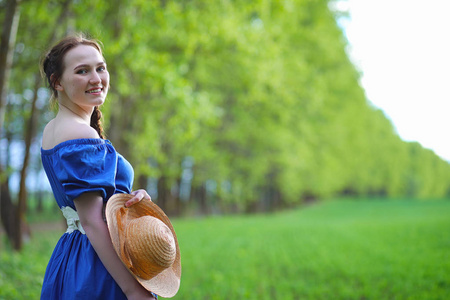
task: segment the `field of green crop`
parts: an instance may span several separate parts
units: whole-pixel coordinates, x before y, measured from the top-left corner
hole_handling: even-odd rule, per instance
[[[341,200],[324,202],[299,209],[268,215],[234,216],[194,219],[173,220],[181,248],[183,272],[180,292],[172,299],[378,299],[450,299],[450,201],[364,200]],[[35,235],[22,253],[13,254],[0,245],[0,299],[38,299],[41,282],[47,261],[60,233],[50,231]]]

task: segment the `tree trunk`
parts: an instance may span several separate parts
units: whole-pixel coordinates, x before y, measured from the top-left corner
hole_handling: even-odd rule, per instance
[[[169,188],[167,186],[167,181],[165,177],[163,176],[161,176],[158,180],[157,187],[158,193],[157,202],[156,202],[159,207],[164,211],[166,212],[167,210],[167,200],[169,196],[170,192]]]
[[[14,250],[21,250],[24,238],[29,238],[31,234],[30,229],[26,221],[27,201],[27,189],[26,182],[28,171],[30,156],[30,151],[33,139],[36,135],[36,130],[40,112],[36,107],[36,103],[38,99],[38,91],[42,83],[40,72],[35,74],[34,93],[31,105],[31,110],[30,114],[24,134],[24,140],[25,144],[24,155],[20,179],[20,184],[17,209],[15,212],[15,227],[20,229],[16,236],[14,238]],[[71,0],[66,0],[62,5],[61,13],[56,20],[55,24],[57,25],[62,23],[68,16]],[[55,29],[48,38],[47,44],[53,44],[57,38],[56,31]]]
[[[196,201],[198,204],[198,213],[201,215],[208,215],[210,212],[208,205],[206,187],[206,185],[203,181],[203,183],[197,186],[193,186],[192,189],[191,197],[191,201],[194,202]]]
[[[115,148],[125,157],[129,160],[132,161],[128,154],[128,147],[124,132],[131,121],[131,118],[126,115],[130,103],[132,99],[119,93],[117,103],[114,103],[108,117],[109,120],[108,125],[107,137],[111,140]],[[113,40],[119,40],[123,32],[122,20],[120,10],[122,5],[120,0],[112,0],[108,9],[105,14],[104,25],[112,29]],[[119,78],[117,70],[120,68],[110,68],[110,78]],[[111,61],[111,65],[115,64]]]
[[[110,116],[109,129],[107,135],[112,142],[115,148],[122,155],[127,158],[127,160],[133,161],[132,151],[131,146],[127,139],[127,135],[123,133],[128,129],[132,128],[132,118],[127,117],[125,116],[130,114],[129,109],[133,100],[128,97],[120,97],[120,98],[117,104],[115,104],[115,109],[111,110]]]
[[[7,236],[13,247],[15,249],[18,247],[16,238],[18,236],[19,228],[15,226],[15,219],[17,207],[12,201],[11,196],[9,190],[8,181],[1,181],[0,188],[0,195],[1,199],[0,206],[0,213],[2,224]]]
[[[165,175],[162,175],[158,180],[157,188],[158,190],[158,195],[157,199],[155,203],[168,215],[170,216],[174,216],[178,214],[179,212],[177,208],[177,197],[176,197],[172,194],[171,187],[169,184],[169,181]]]
[[[9,84],[9,77],[10,77],[13,60],[14,49],[19,21],[20,15],[19,4],[20,6],[20,0],[8,0],[6,4],[6,9],[4,22],[0,45],[0,130],[3,129],[5,110]]]
[[[178,191],[176,195],[171,194],[173,206],[173,209],[172,214],[175,216],[181,216],[184,211],[185,207],[184,203],[185,202],[181,201],[180,194],[181,181],[181,177],[180,177],[177,179]]]
[[[5,16],[0,44],[0,139],[3,135],[4,119],[5,115],[6,103],[9,87],[9,79],[11,72],[13,60],[14,49],[19,21],[20,15],[19,4],[20,6],[20,0],[9,0],[6,4]],[[18,249],[20,246],[20,241],[18,245],[18,235],[20,238],[20,232],[19,227],[16,226],[15,218],[17,210],[17,207],[13,204],[9,190],[8,181],[2,166],[0,162],[0,205],[2,224],[6,232],[8,237],[12,243],[14,249]]]
[[[143,189],[147,190],[148,188],[148,177],[145,175],[140,175],[137,180],[136,183],[137,183],[137,187],[134,189]]]
[[[36,197],[37,204],[36,208],[36,212],[38,213],[42,213],[43,211],[43,192],[40,188],[37,192]]]
[[[38,97],[38,90],[41,85],[41,80],[39,74],[36,74],[35,79],[34,94],[31,105],[31,111],[30,116],[27,123],[26,131],[24,137],[25,145],[24,156],[21,173],[20,180],[20,186],[18,200],[18,206],[16,218],[16,226],[21,229],[22,236],[21,238],[18,238],[18,249],[15,250],[20,250],[22,245],[22,238],[23,237],[28,238],[31,234],[31,233],[26,221],[27,201],[27,191],[26,180],[27,176],[30,157],[30,150],[32,141],[36,134],[37,121],[39,116],[39,110],[36,109],[36,104]]]

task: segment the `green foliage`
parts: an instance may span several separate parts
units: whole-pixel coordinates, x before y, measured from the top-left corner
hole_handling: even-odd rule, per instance
[[[20,253],[15,252],[8,246],[5,235],[0,237],[5,244],[0,243],[0,299],[39,299],[43,278],[47,264],[58,239],[61,234],[60,232],[48,232],[46,233],[36,233],[32,238],[30,243],[26,244]]]
[[[12,84],[17,101],[11,104],[7,120],[9,129],[20,140],[21,127],[29,105],[26,94],[32,86],[37,72],[37,62],[52,36],[61,37],[68,31],[83,31],[101,40],[111,76],[112,89],[103,108],[108,135],[117,149],[134,165],[139,184],[149,178],[157,179],[160,198],[169,197],[180,181],[183,161],[188,157],[194,159],[192,191],[204,191],[207,182],[214,182],[217,188],[208,192],[206,203],[216,201],[223,207],[232,205],[240,210],[291,205],[312,197],[328,197],[341,194],[428,197],[444,197],[450,193],[450,165],[416,143],[408,143],[401,140],[384,114],[369,105],[362,89],[358,83],[359,75],[345,53],[347,44],[326,1],[219,1],[212,4],[204,0],[184,1],[93,1],[23,1]],[[45,123],[53,114],[48,113],[41,115],[41,124]],[[201,192],[191,194],[195,201]]]
[[[253,299],[445,299],[449,298],[450,278],[450,263],[448,259],[448,237],[450,202],[439,200],[417,201],[393,199],[388,200],[360,199],[337,199],[299,209],[267,215],[238,216],[195,219],[173,219],[180,246],[182,261],[182,278],[180,292],[172,299],[221,299],[230,298]],[[0,245],[0,299],[38,299],[45,267],[59,234],[52,232],[35,234],[21,254],[13,254]]]

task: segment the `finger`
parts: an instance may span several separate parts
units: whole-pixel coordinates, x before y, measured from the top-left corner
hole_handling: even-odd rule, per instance
[[[125,203],[125,206],[128,207],[141,201],[141,199],[139,195],[135,195],[134,197],[129,200]]]
[[[140,200],[144,199],[149,200],[151,201],[151,197],[149,195],[145,190],[141,189],[137,190],[131,193],[131,194],[136,195],[142,195],[142,197],[140,197]]]
[[[125,203],[125,206],[128,207],[139,202],[143,199],[149,199],[150,201],[150,197],[145,190],[139,189],[141,190],[137,190],[130,193],[132,195],[134,195],[134,197],[129,200]]]
[[[143,199],[151,201],[151,198],[149,194],[147,193],[145,193]]]

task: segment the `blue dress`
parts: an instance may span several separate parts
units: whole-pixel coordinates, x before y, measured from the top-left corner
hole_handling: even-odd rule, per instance
[[[100,192],[105,202],[115,193],[130,193],[134,175],[132,167],[114,148],[108,140],[98,139],[77,139],[66,141],[49,150],[41,149],[41,155],[43,166],[48,178],[58,205],[62,210],[75,210],[74,200],[85,192]],[[58,242],[47,266],[40,298],[47,300],[60,299],[64,300],[79,299],[97,299],[107,300],[126,299],[125,295],[101,262],[86,235],[78,230],[65,232]]]

